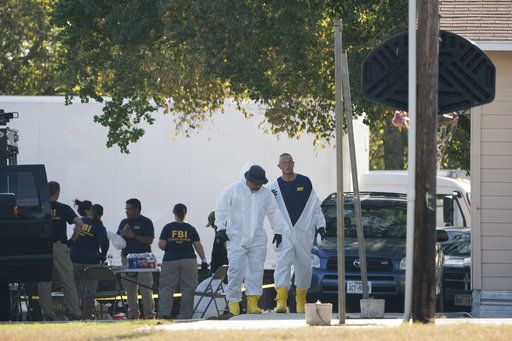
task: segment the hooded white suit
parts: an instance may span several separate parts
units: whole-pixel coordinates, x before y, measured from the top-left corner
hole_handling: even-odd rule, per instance
[[[275,287],[289,289],[291,282],[291,270],[292,264],[295,274],[295,283],[296,287],[307,290],[310,286],[312,273],[311,254],[316,228],[325,227],[325,218],[321,210],[320,202],[314,190],[312,189],[303,211],[294,226],[293,226],[277,180],[271,184],[270,189],[274,195],[278,206],[286,222],[286,226],[282,234],[282,243],[277,249],[277,265],[274,273]]]
[[[270,190],[263,186],[257,191],[252,192],[247,185],[244,177],[245,171],[251,166],[242,168],[241,179],[224,190],[216,205],[215,214],[218,230],[225,230],[229,239],[227,243],[227,249],[229,265],[228,274],[228,284],[226,288],[227,299],[231,302],[241,301],[241,283],[245,282],[246,295],[262,295],[262,284],[266,251],[267,236],[263,224],[265,215],[269,220],[274,233],[280,233],[286,224]]]

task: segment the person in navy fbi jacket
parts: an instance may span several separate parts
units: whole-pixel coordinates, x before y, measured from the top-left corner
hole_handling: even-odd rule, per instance
[[[159,303],[159,318],[170,318],[173,304],[173,295],[178,285],[182,293],[179,318],[184,319],[191,319],[193,314],[194,297],[193,293],[197,286],[198,280],[196,252],[202,260],[201,270],[208,270],[208,265],[198,232],[194,227],[185,221],[187,209],[184,204],[179,203],[174,206],[173,211],[175,221],[165,225],[161,233],[158,244],[159,248],[165,252],[162,263],[162,271],[160,277],[160,281],[159,292],[160,296]]]
[[[109,246],[109,242],[106,229],[101,219],[103,212],[103,207],[98,204],[90,206],[90,201],[78,202],[78,211],[84,224],[78,238],[70,247],[70,256],[73,263],[76,284],[82,299],[87,298],[82,304],[83,315],[85,319],[94,319],[94,299],[98,284],[98,281],[92,280],[85,281],[83,277],[83,272],[87,267],[101,264],[105,261]],[[89,210],[85,209],[89,206]]]

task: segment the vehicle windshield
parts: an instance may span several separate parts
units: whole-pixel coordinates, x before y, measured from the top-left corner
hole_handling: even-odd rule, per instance
[[[30,172],[23,171],[11,172],[7,171],[5,172],[0,172],[0,193],[14,193],[16,196],[16,205],[19,207],[34,207],[40,205],[39,196],[35,183],[34,175]]]
[[[440,243],[443,251],[445,255],[460,256],[465,256],[469,257],[471,252],[470,233],[468,232],[454,231],[450,231],[450,229],[446,229],[449,237],[447,241]]]
[[[405,239],[406,235],[406,222],[407,208],[405,200],[397,198],[379,198],[361,197],[361,203],[362,217],[364,236],[367,238],[388,238]],[[357,238],[354,207],[352,198],[345,198],[344,218],[345,228],[345,237],[350,238]],[[324,204],[322,208],[326,221],[326,230],[328,238],[336,236],[336,208],[334,200],[330,203]]]

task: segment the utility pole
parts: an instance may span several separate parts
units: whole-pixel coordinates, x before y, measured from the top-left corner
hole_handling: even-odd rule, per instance
[[[415,228],[414,239],[414,254],[412,309],[413,321],[427,323],[433,322],[435,317],[435,279],[436,207],[436,133],[438,106],[438,82],[439,24],[438,0],[418,0],[418,60],[417,64],[418,74],[417,117],[416,142],[416,177],[415,186],[416,190],[415,203],[416,201],[414,224]]]

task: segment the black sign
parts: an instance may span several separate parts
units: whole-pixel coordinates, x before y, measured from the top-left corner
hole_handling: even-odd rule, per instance
[[[462,110],[489,103],[494,100],[495,92],[496,69],[491,60],[478,47],[468,40],[456,34],[446,31],[440,31],[439,64],[438,114]],[[362,90],[364,96],[374,101],[402,110],[408,110],[408,32],[403,32],[385,41],[378,47],[362,62]]]

